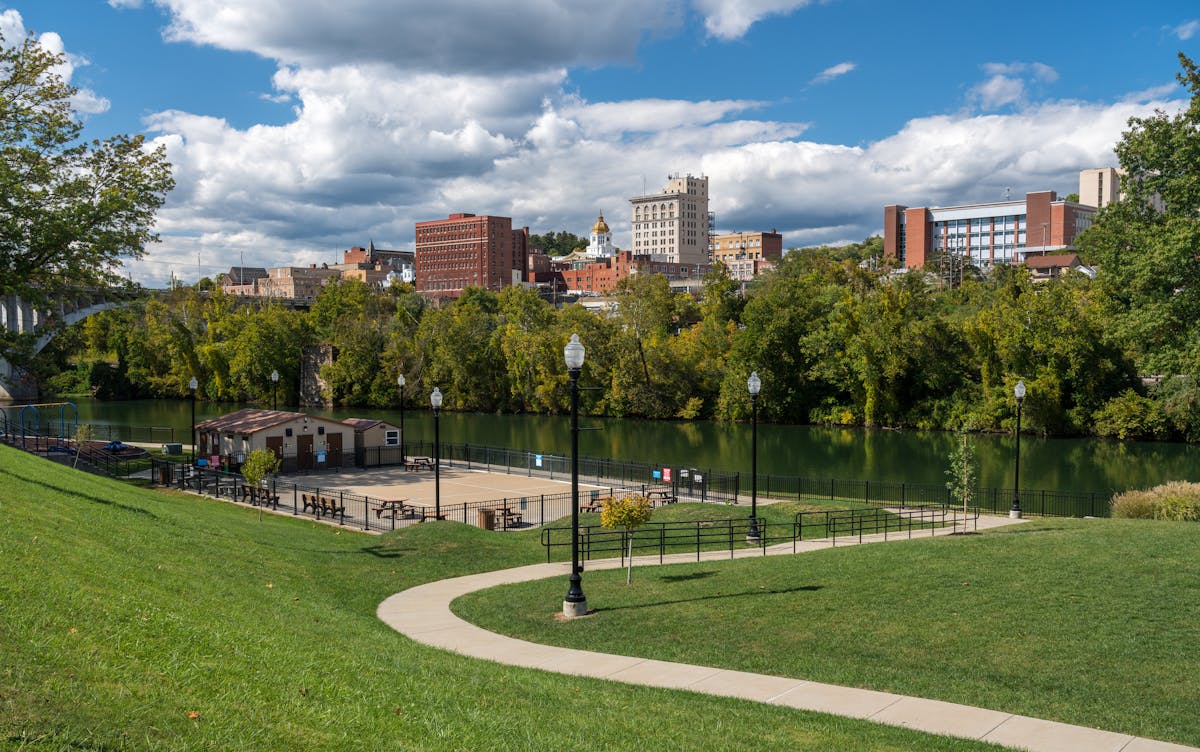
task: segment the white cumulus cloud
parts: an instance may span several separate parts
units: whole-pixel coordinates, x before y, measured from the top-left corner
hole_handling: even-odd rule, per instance
[[[820,72],[810,83],[816,84],[825,83],[855,70],[857,66],[852,62],[846,61],[827,68]]]
[[[706,30],[710,36],[725,40],[735,39],[744,35],[754,23],[770,15],[784,15],[811,4],[812,0],[693,0],[695,8],[704,16]]]

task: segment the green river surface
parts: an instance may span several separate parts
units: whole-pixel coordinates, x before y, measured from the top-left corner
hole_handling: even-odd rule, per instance
[[[952,444],[960,439],[953,433],[758,424],[758,466],[760,475],[803,476],[816,478],[944,484]],[[1168,480],[1200,480],[1200,446],[1179,443],[1127,442],[1089,438],[1046,438],[1022,435],[1020,487],[1056,491],[1103,491],[1152,486]],[[580,454],[660,464],[665,466],[749,472],[751,464],[751,426],[747,423],[652,421],[580,417],[581,427],[601,429],[580,432]],[[443,443],[469,443],[564,455],[570,452],[570,416],[471,414],[442,411],[440,430]],[[75,400],[79,422],[119,426],[160,427],[152,435],[153,441],[190,441],[191,402],[187,400],[153,400],[114,402]],[[1016,439],[1011,435],[983,434],[970,436],[977,449],[982,486],[1012,488]],[[405,407],[406,440],[433,439],[433,416],[428,407]],[[371,417],[399,424],[399,410],[328,408],[307,410],[330,418]],[[197,421],[238,409],[239,405],[196,403]],[[37,416],[42,425],[58,424],[61,407],[41,407]],[[114,437],[145,441],[152,436],[143,428],[136,432],[115,430]],[[21,407],[4,406],[10,425],[20,425]],[[24,421],[32,422],[32,412],[26,408]]]

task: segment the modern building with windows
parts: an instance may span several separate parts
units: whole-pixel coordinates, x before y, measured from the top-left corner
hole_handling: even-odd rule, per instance
[[[655,261],[685,264],[708,264],[709,181],[706,176],[696,177],[689,175],[683,176],[668,176],[668,185],[661,192],[632,198],[632,253],[636,256],[648,256]]]
[[[528,252],[528,227],[513,231],[511,217],[479,216],[468,213],[455,213],[446,219],[415,223],[415,284],[418,292],[435,297],[458,297],[466,287],[478,287],[494,291],[523,281]]]
[[[983,268],[999,264],[1022,263],[1027,256],[1055,254],[1072,249],[1076,237],[1093,223],[1096,207],[1059,199],[1054,191],[1026,193],[1025,199],[992,203],[933,208],[892,205],[884,207],[884,254],[898,259],[905,268],[921,268],[948,253],[968,259],[970,264]]]

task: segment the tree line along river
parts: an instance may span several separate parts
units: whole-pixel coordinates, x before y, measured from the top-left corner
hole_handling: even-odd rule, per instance
[[[951,433],[765,424],[758,424],[758,466],[760,475],[799,476],[837,479],[943,484],[946,479],[947,457],[958,437]],[[1151,486],[1169,480],[1200,480],[1200,446],[1179,443],[1123,442],[1090,438],[1046,438],[1024,435],[1021,442],[1021,488],[1063,491],[1102,491]],[[583,455],[693,468],[749,472],[751,461],[751,425],[727,423],[609,419],[580,416],[581,427],[601,429],[580,432],[580,450]],[[443,443],[469,443],[565,455],[570,451],[570,416],[473,414],[442,412],[440,429]],[[191,403],[186,400],[154,400],[111,402],[75,399],[80,422],[129,426],[153,426],[175,430],[174,441],[189,442]],[[978,453],[981,486],[1012,488],[1015,438],[1011,435],[981,434],[969,436]],[[426,404],[405,408],[404,422],[408,439],[433,439],[433,415]],[[371,417],[399,424],[400,411],[362,408],[326,408],[307,411],[330,418]],[[196,403],[196,421],[238,409],[239,405]],[[41,421],[58,420],[58,408],[42,408]],[[158,431],[154,440],[166,441],[167,431]],[[10,420],[16,419],[16,411],[9,409]]]

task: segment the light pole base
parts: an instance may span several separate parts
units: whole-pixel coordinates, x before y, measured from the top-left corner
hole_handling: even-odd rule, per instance
[[[1011,509],[1008,516],[1012,519],[1022,519],[1022,510],[1018,509]]]
[[[572,619],[587,616],[588,612],[587,601],[574,602],[563,600],[563,614],[565,618]]]

